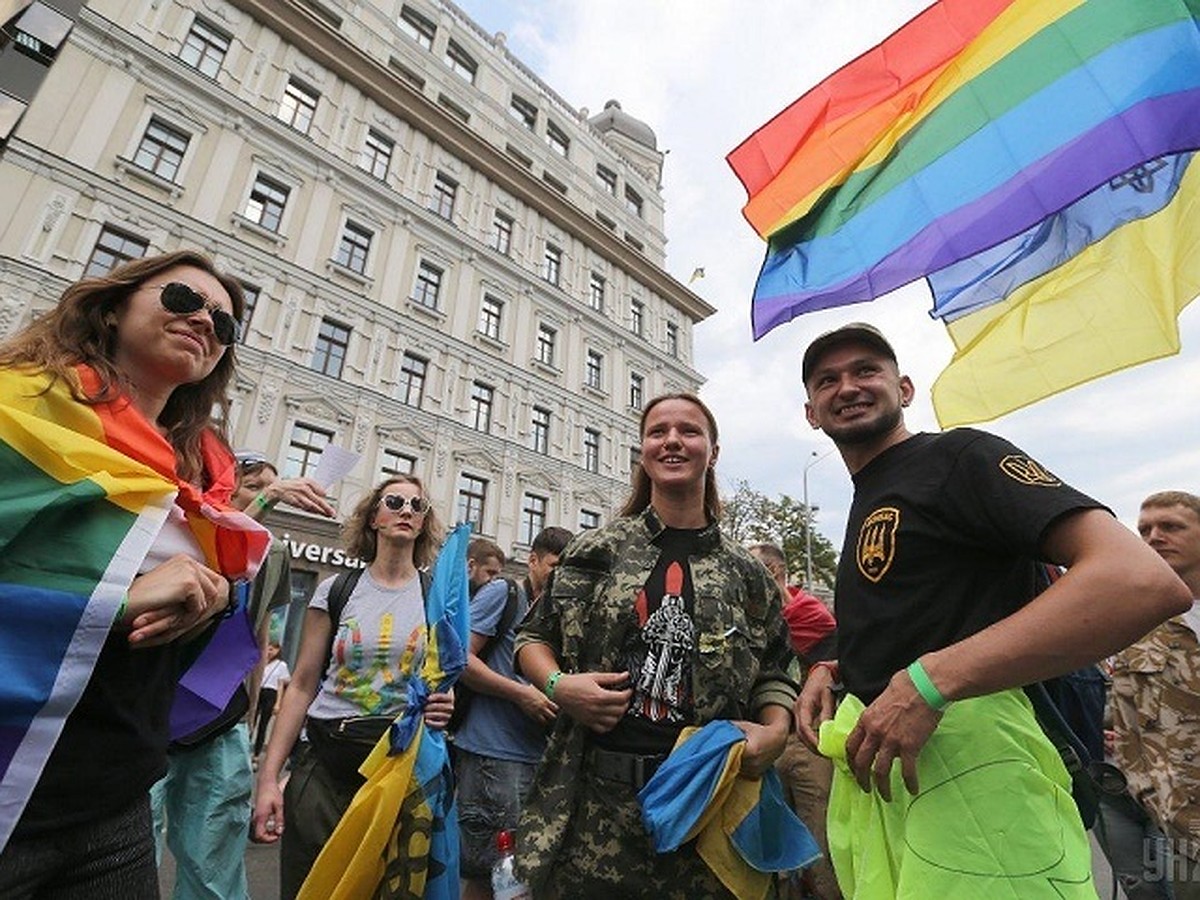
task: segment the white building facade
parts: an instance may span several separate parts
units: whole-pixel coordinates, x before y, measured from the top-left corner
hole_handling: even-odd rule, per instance
[[[0,336],[9,335],[54,303],[68,283],[128,258],[191,246],[206,252],[246,286],[251,307],[243,326],[229,431],[235,446],[263,450],[286,475],[310,473],[324,446],[334,444],[362,454],[356,469],[331,492],[342,515],[387,472],[412,472],[422,477],[443,520],[474,522],[478,531],[519,556],[542,526],[559,525],[575,530],[603,523],[626,495],[642,403],[662,391],[696,390],[702,379],[692,365],[692,328],[714,309],[666,273],[661,161],[652,130],[612,103],[596,116],[573,108],[451,3],[425,0],[95,0],[82,5],[62,46],[46,47],[46,74],[0,148]],[[335,568],[336,524],[279,509],[271,526],[291,538],[299,592]]]

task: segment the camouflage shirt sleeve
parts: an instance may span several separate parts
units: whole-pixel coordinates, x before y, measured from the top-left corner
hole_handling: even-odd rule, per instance
[[[529,644],[540,643],[549,645],[558,656],[559,646],[556,636],[560,633],[559,620],[559,612],[556,608],[551,591],[554,581],[554,572],[544,590],[543,596],[530,610],[527,616],[521,623],[515,635],[514,652],[514,665],[521,648]]]
[[[595,529],[577,536],[565,549],[538,601],[532,608],[517,632],[514,652],[518,653],[523,646],[534,643],[546,644],[551,648],[564,671],[579,671],[579,648],[576,641],[567,641],[568,636],[582,637],[579,633],[580,604],[587,606],[595,590],[597,577],[607,572],[611,565],[611,534],[620,523],[615,523],[604,529]]]
[[[749,590],[752,597],[761,596],[765,609],[764,621],[767,632],[767,644],[760,663],[759,675],[752,688],[750,707],[755,717],[767,705],[778,705],[791,709],[797,697],[797,684],[786,674],[792,659],[786,622],[783,616],[779,592],[765,569],[758,565],[757,570],[751,569]]]

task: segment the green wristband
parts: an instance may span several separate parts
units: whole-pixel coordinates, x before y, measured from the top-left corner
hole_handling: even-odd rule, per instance
[[[543,691],[548,699],[553,699],[556,686],[563,674],[560,670],[554,670],[547,678]]]
[[[930,707],[937,711],[942,711],[949,703],[929,677],[920,660],[915,660],[906,669],[918,692]]]
[[[264,493],[260,492],[254,499],[254,502],[264,511],[268,511],[273,508],[274,503],[266,498]]]
[[[123,619],[126,613],[128,605],[128,593],[127,591],[122,594],[121,602],[114,618],[114,623],[120,623]]]

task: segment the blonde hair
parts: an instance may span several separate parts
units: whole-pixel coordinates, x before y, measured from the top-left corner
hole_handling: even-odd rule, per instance
[[[378,550],[377,532],[372,525],[372,518],[386,489],[393,484],[411,484],[419,489],[420,495],[428,504],[428,498],[422,482],[418,477],[411,475],[394,475],[382,482],[359,501],[342,529],[348,551],[367,564],[375,560]],[[425,511],[420,532],[414,544],[413,556],[415,567],[422,568],[432,564],[445,535],[444,527],[431,504]]]
[[[1197,495],[1181,491],[1162,491],[1150,495],[1141,503],[1141,508],[1166,508],[1178,505],[1188,508],[1200,519],[1200,499]]]

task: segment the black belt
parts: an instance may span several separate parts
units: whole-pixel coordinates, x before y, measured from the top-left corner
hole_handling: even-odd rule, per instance
[[[591,745],[585,752],[585,764],[591,772],[599,777],[631,785],[636,790],[640,790],[650,779],[658,768],[667,758],[667,754],[646,755],[608,750]]]

